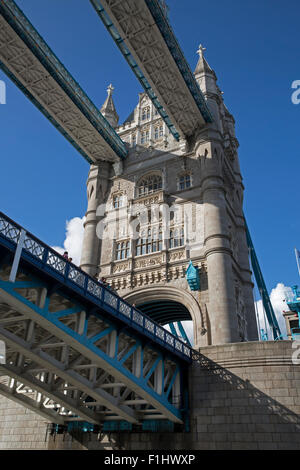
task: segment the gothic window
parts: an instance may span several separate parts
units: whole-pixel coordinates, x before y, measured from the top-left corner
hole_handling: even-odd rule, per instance
[[[182,227],[177,227],[179,228],[174,228],[170,229],[170,234],[169,247],[172,248],[180,247],[184,245],[184,228]]]
[[[180,175],[178,179],[178,189],[181,190],[187,189],[191,187],[191,176],[189,173],[185,173],[185,174]]]
[[[160,225],[155,227],[145,228],[140,231],[139,237],[136,244],[136,256],[157,252],[162,250],[162,229]]]
[[[145,143],[149,142],[149,135],[150,137],[149,129],[144,129],[141,133],[141,144],[145,144]]]
[[[162,179],[160,175],[148,175],[150,176],[145,177],[139,182],[138,189],[138,196],[142,196],[146,195],[151,194],[162,189]]]
[[[116,244],[116,260],[122,260],[128,258],[130,255],[130,242],[128,241],[124,241]]]
[[[150,108],[151,107],[147,106],[143,108],[142,109],[142,121],[150,119]]]
[[[156,140],[163,136],[164,134],[163,129],[163,125],[159,125],[154,128],[154,136],[155,140]]]
[[[118,194],[113,197],[113,208],[116,209],[120,208],[124,206],[124,196],[122,194]]]

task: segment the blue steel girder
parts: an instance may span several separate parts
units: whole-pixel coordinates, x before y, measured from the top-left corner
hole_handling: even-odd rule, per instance
[[[115,162],[126,157],[128,152],[125,144],[112,127],[55,55],[13,0],[0,0],[0,67],[8,76],[32,102],[80,153],[90,163],[96,163],[102,160]]]
[[[181,50],[170,25],[158,0],[90,0],[94,8],[108,30],[146,92],[167,124],[175,138],[191,136],[197,129],[212,121],[212,116],[200,89]]]
[[[263,306],[265,310],[269,325],[272,330],[273,338],[274,340],[278,339],[282,339],[282,334],[271,302],[265,283],[263,276],[254,247],[248,226],[245,217],[244,218],[246,233],[246,237],[251,263],[255,277],[256,281],[262,300]]]
[[[107,420],[124,420],[135,423],[150,419],[166,419],[178,423],[182,422],[182,388],[185,382],[185,373],[182,359],[162,345],[161,331],[165,336],[167,345],[174,338],[174,345],[181,345],[182,351],[191,352],[184,344],[157,326],[159,342],[155,343],[141,326],[150,328],[145,322],[150,320],[142,315],[111,292],[90,279],[90,295],[101,298],[101,302],[91,302],[84,296],[79,294],[77,282],[81,283],[79,275],[87,276],[80,270],[72,271],[70,284],[65,284],[47,270],[40,269],[40,264],[45,257],[45,246],[27,233],[15,283],[8,280],[19,234],[17,226],[2,215],[0,221],[0,338],[5,341],[7,349],[7,363],[1,366],[0,372],[13,380],[14,386],[0,387],[0,392],[19,402],[24,398],[29,407],[54,422],[81,420],[97,424]],[[60,256],[51,252],[51,270],[62,272],[65,268],[75,269]],[[21,394],[28,388],[35,391],[39,400],[31,398],[30,393],[20,398],[18,390],[22,385]],[[124,318],[116,314],[116,298],[118,302],[119,313],[124,312]],[[186,362],[192,359],[186,355]]]

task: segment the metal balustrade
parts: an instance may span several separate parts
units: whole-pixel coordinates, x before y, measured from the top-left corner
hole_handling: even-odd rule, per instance
[[[49,271],[58,275],[62,283],[73,284],[73,288],[83,296],[92,297],[97,305],[97,301],[103,302],[112,309],[112,313],[123,319],[123,321],[130,322],[130,326],[142,332],[156,343],[158,343],[182,358],[190,362],[192,358],[192,349],[183,342],[174,336],[136,308],[132,306],[108,288],[94,279],[72,263],[68,262],[65,258],[30,233],[26,232],[23,248],[22,256],[26,254],[30,256],[32,261],[37,261],[40,269]],[[0,211],[0,238],[4,238],[16,246],[19,240],[20,234],[24,229]]]

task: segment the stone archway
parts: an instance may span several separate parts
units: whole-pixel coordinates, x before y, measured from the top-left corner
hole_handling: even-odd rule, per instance
[[[194,340],[194,347],[197,347],[201,333],[204,327],[204,323],[201,309],[197,301],[192,294],[185,290],[176,287],[168,286],[162,286],[158,287],[149,287],[136,290],[124,296],[124,299],[137,307],[152,301],[167,301],[176,302],[184,306],[188,311],[193,322]]]

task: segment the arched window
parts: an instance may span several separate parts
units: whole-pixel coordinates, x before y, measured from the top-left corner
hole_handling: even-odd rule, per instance
[[[170,248],[174,248],[179,247],[184,245],[184,228],[182,227],[177,227],[179,228],[174,228],[170,230],[170,235],[169,246]]]
[[[142,121],[150,119],[150,108],[151,107],[147,106],[143,108],[142,109],[142,118],[141,116]]]
[[[180,175],[178,179],[178,189],[181,190],[187,189],[191,187],[191,177],[190,173],[186,173],[181,175]]]
[[[137,146],[136,145],[136,134],[132,134],[131,141],[132,148],[133,147]]]
[[[120,260],[128,258],[130,255],[130,242],[128,241],[125,241],[117,243],[116,248],[116,260]]]
[[[163,250],[162,249],[162,229],[160,225],[155,227],[145,228],[141,230],[139,238],[136,244],[136,256],[143,255]]]
[[[146,195],[151,194],[162,189],[162,179],[160,175],[149,175],[149,176],[142,178],[138,185],[138,196],[142,196]]]

